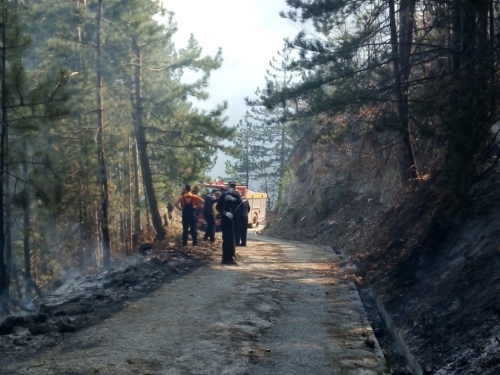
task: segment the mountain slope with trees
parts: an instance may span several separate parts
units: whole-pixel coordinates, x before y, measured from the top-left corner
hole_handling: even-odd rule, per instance
[[[121,253],[130,255],[141,242],[164,239],[168,228],[164,207],[178,192],[183,183],[201,178],[212,165],[217,150],[232,151],[222,142],[233,137],[234,130],[225,124],[225,102],[207,112],[197,109],[190,101],[208,99],[207,89],[211,72],[221,66],[222,55],[206,56],[193,36],[184,48],[177,48],[171,40],[178,28],[172,16],[158,0],[99,0],[13,1],[3,0],[0,5],[2,13],[2,105],[3,117],[0,168],[3,176],[0,233],[0,316],[14,308],[30,309],[33,288],[39,295],[51,289],[55,280],[72,268],[83,272],[100,267],[109,267],[113,258]],[[197,78],[189,82],[182,78],[187,70],[197,72]]]

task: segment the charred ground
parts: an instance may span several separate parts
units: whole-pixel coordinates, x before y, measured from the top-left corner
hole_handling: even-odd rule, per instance
[[[219,253],[220,241],[214,243],[202,242],[196,247],[184,247],[174,243],[155,244],[154,249],[141,256],[137,255],[115,263],[111,269],[84,276],[77,276],[38,302],[38,312],[31,314],[19,314],[9,317],[0,324],[0,366],[27,357],[63,342],[67,334],[91,326],[128,306],[130,302],[144,297],[164,284],[194,270]]]
[[[296,239],[303,239],[331,246],[333,250],[349,257],[344,264],[346,274],[353,274],[362,289],[369,286],[384,305],[422,367],[436,374],[497,374],[500,370],[500,302],[498,298],[500,286],[500,225],[500,196],[497,178],[493,176],[484,180],[458,201],[447,193],[440,181],[416,181],[412,187],[399,196],[398,203],[387,207],[378,203],[377,195],[354,195],[341,207],[318,222],[301,218],[306,215],[281,216],[270,227],[268,234]],[[375,331],[382,322],[379,316],[369,313]],[[295,228],[293,232],[284,230],[287,226]],[[368,309],[375,307],[368,302]]]

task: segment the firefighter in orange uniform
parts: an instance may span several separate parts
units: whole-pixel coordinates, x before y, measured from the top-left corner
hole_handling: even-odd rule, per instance
[[[191,186],[187,184],[183,193],[178,199],[175,204],[175,207],[181,211],[182,211],[182,224],[183,228],[182,241],[183,246],[187,246],[188,236],[189,231],[192,236],[193,246],[196,246],[198,241],[197,236],[197,224],[198,220],[197,209],[201,207],[204,203],[203,199],[196,195],[191,192]]]

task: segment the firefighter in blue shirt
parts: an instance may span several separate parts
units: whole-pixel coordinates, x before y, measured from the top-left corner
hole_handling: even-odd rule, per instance
[[[241,197],[242,201],[240,205],[236,208],[235,225],[236,233],[235,242],[236,246],[241,246],[245,247],[247,240],[248,222],[248,218],[250,207],[248,200],[237,191],[237,194]]]
[[[213,211],[213,206],[216,201],[215,195],[211,194],[207,194],[204,198],[204,204],[203,215],[205,219],[206,223],[206,227],[204,237],[205,242],[210,239],[211,242],[215,242],[215,215]]]

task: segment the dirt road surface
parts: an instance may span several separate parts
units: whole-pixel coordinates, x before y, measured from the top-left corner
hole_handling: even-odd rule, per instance
[[[239,266],[224,266],[215,261],[172,283],[167,284],[147,297],[132,303],[118,313],[96,325],[68,336],[63,344],[49,349],[29,360],[0,370],[1,374],[62,374],[66,375],[101,374],[179,375],[184,374],[310,374],[369,375],[380,374],[381,353],[377,343],[373,349],[365,341],[373,336],[354,285],[340,276],[337,267],[338,259],[333,252],[303,244],[268,240],[251,240],[247,248],[237,248],[241,261]]]

